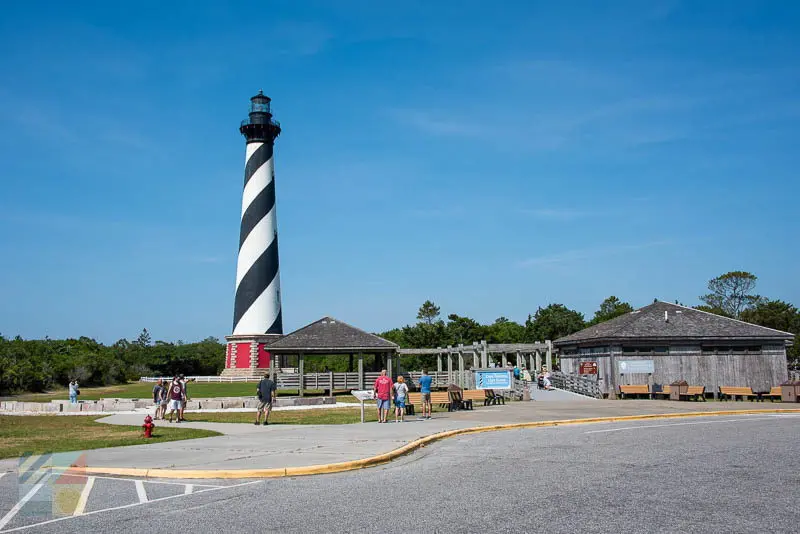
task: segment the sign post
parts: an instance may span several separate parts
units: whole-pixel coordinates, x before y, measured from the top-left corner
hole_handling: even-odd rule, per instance
[[[365,423],[365,400],[374,400],[374,392],[371,390],[355,390],[350,393],[360,401],[361,419],[361,423]]]

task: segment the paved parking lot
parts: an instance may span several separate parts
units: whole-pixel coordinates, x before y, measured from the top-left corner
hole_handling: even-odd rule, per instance
[[[143,482],[128,478],[92,477],[61,481],[65,488],[59,498],[56,480],[43,479],[35,471],[21,484],[17,472],[0,477],[0,531],[79,533],[103,531],[173,533],[177,521],[181,531],[352,532],[419,532],[452,531],[513,532],[546,530],[550,532],[720,532],[793,531],[800,520],[797,504],[800,493],[800,415],[764,414],[595,424],[483,433],[446,440],[380,467],[333,475],[248,481],[172,480]]]

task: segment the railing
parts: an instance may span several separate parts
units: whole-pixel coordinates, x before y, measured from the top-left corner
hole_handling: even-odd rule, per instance
[[[321,373],[304,373],[304,388],[329,390],[333,384],[333,390],[357,390],[361,385],[358,372],[323,372]],[[200,383],[235,383],[258,382],[262,376],[188,376],[184,378]],[[295,372],[279,372],[276,377],[277,389],[299,389],[300,375]],[[432,378],[432,388],[443,388],[453,383],[459,384],[458,371],[454,370],[450,379],[446,371],[428,373]],[[405,379],[412,389],[419,387],[420,372],[401,372]],[[363,377],[363,385],[364,389],[370,389],[380,373],[376,372],[364,372]],[[465,370],[463,380],[463,387],[468,389],[474,387],[473,373]],[[140,377],[139,382],[156,382],[160,379],[171,382],[172,376],[164,377]]]
[[[248,377],[242,376],[188,376],[184,378],[200,383],[224,383],[247,382],[259,382],[262,376],[252,376]],[[158,382],[158,380],[170,381],[174,378],[171,376],[166,376],[162,377],[140,377],[139,382]]]
[[[552,372],[550,378],[551,382],[554,387],[575,393],[599,399],[604,398],[598,384],[595,380],[580,375],[570,374],[566,374],[559,372]]]

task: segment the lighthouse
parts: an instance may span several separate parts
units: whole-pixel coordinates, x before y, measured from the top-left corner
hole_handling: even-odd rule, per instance
[[[280,125],[272,116],[271,99],[261,91],[251,98],[248,118],[241,122],[239,130],[246,140],[246,151],[236,278],[232,335],[227,337],[225,375],[254,375],[270,366],[270,356],[266,346],[283,335],[280,284],[274,164],[274,143],[281,131]]]

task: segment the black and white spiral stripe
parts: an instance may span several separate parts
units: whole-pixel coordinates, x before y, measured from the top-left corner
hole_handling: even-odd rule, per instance
[[[233,335],[264,334],[283,334],[282,327],[275,192],[273,157],[273,142],[249,142],[246,146],[246,162],[242,208],[239,252],[238,257],[233,331]]]

